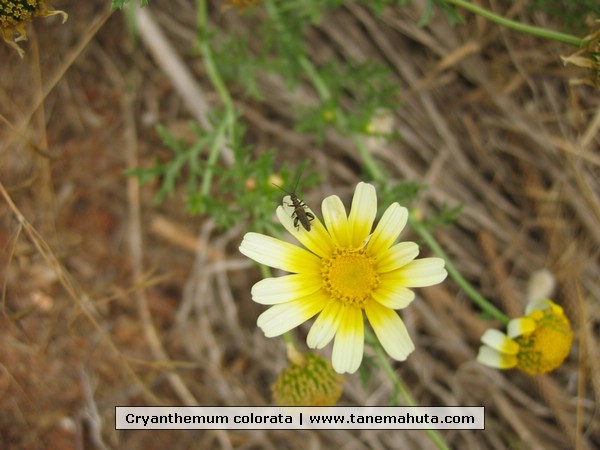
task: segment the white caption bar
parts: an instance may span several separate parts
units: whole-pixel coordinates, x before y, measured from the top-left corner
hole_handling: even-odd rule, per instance
[[[116,429],[149,429],[153,430],[172,429],[360,429],[382,430],[399,429],[463,429],[476,430],[485,428],[484,407],[292,407],[138,407],[116,406]]]

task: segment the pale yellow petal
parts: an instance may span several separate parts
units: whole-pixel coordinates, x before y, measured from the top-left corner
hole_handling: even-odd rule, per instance
[[[408,212],[406,208],[402,207],[397,203],[394,203],[387,208],[375,229],[367,245],[367,249],[371,255],[375,256],[386,250],[392,246],[406,225],[408,217]]]
[[[341,317],[342,302],[331,299],[324,309],[319,315],[311,327],[307,337],[307,344],[309,348],[313,348],[320,349],[326,346],[333,338],[338,328]]]
[[[419,253],[419,249],[417,244],[413,242],[401,242],[385,250],[383,250],[377,258],[376,269],[378,273],[383,273],[392,271],[403,267],[415,259]]]
[[[335,371],[339,373],[352,373],[356,371],[362,362],[364,345],[364,323],[361,309],[349,306],[344,306],[340,311],[341,316],[338,328],[335,337],[332,355],[332,365]]]
[[[371,302],[366,305],[365,310],[368,320],[382,346],[391,357],[402,362],[414,349],[414,345],[403,322],[395,311],[385,307],[376,302]]]
[[[483,343],[499,352],[504,353],[510,355],[514,355],[518,354],[519,350],[519,345],[513,340],[498,330],[494,329],[489,329],[482,335],[481,340]]]
[[[295,300],[314,293],[320,290],[322,281],[320,276],[316,274],[293,274],[275,278],[266,278],[256,283],[251,289],[252,299],[257,303],[265,305],[272,305]]]
[[[378,288],[373,292],[372,296],[374,300],[383,306],[396,310],[405,308],[414,300],[415,296],[414,292],[407,288],[401,286],[397,286],[397,283],[384,283],[382,282]]]
[[[281,206],[276,209],[276,214],[281,223],[290,234],[309,250],[320,257],[326,256],[330,254],[333,246],[333,242],[328,232],[320,220],[316,217],[310,222],[311,226],[311,230],[307,231],[302,225],[296,226],[289,210]],[[311,209],[307,210],[314,215]]]
[[[439,283],[447,277],[447,273],[444,267],[444,260],[440,258],[425,258],[414,260],[403,267],[394,271],[381,274],[381,278],[391,282],[395,281],[405,287],[422,287],[434,285]]]
[[[257,324],[263,331],[266,337],[271,337],[278,336],[296,327],[311,318],[323,309],[324,305],[322,299],[319,295],[312,295],[295,301],[274,305],[264,312],[258,317]]]
[[[262,264],[290,272],[297,273],[320,273],[320,259],[312,253],[295,245],[280,240],[275,238],[257,233],[251,232],[246,233],[239,248],[240,252],[246,256]]]
[[[532,332],[536,329],[536,323],[533,319],[526,317],[519,318],[513,319],[508,323],[507,329],[507,333],[510,338],[515,338],[519,336],[530,334]]]
[[[516,367],[518,361],[516,356],[500,353],[492,348],[485,346],[481,346],[478,353],[477,357],[477,361],[487,366],[502,369],[508,369]]]
[[[535,310],[542,310],[550,309],[554,306],[559,306],[547,298],[537,299],[532,301],[527,304],[525,311],[526,314],[529,314]]]
[[[350,246],[357,248],[362,247],[365,241],[371,232],[373,224],[377,211],[377,199],[375,187],[369,183],[359,182],[355,190],[349,215],[350,235]]]
[[[348,247],[350,243],[350,228],[349,226],[345,208],[340,198],[335,194],[324,199],[322,203],[322,210],[324,223],[335,245],[342,247]]]

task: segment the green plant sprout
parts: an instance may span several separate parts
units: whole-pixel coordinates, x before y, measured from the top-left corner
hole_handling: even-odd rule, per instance
[[[479,6],[473,4],[465,0],[444,0],[449,4],[463,8],[488,20],[511,29],[545,39],[553,40],[571,45],[579,48],[584,41],[580,38],[567,34],[558,32],[544,28],[529,25],[506,18]]]

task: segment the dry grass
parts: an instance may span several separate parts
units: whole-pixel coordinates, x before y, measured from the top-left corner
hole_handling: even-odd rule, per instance
[[[2,299],[0,334],[0,447],[8,449],[153,448],[294,449],[433,448],[426,436],[419,431],[385,432],[239,431],[115,432],[114,405],[269,405],[269,385],[286,362],[282,340],[265,338],[254,323],[262,308],[250,301],[249,287],[260,277],[257,270],[236,251],[245,225],[219,234],[210,219],[185,216],[180,194],[158,208],[150,206],[155,186],[141,186],[122,174],[125,168],[148,164],[164,150],[152,126],[160,121],[175,131],[192,116],[200,121],[216,100],[196,59],[188,56],[193,37],[192,2],[155,1],[148,16],[164,35],[142,29],[142,45],[137,49],[126,32],[122,15],[106,13],[107,1],[62,1],[59,6],[71,14],[66,26],[50,20],[39,22],[23,61],[8,46],[1,46],[0,111],[0,224]],[[420,405],[485,405],[486,431],[441,431],[452,449],[591,449],[600,446],[598,399],[600,395],[600,269],[600,105],[598,93],[584,87],[569,88],[559,57],[570,49],[511,33],[476,19],[454,29],[440,18],[424,29],[417,27],[420,1],[416,6],[391,10],[378,19],[359,6],[346,7],[327,17],[318,31],[309,35],[316,63],[332,58],[377,59],[391,65],[405,105],[394,118],[402,140],[371,148],[397,180],[418,180],[431,186],[420,202],[423,207],[465,203],[459,223],[436,234],[464,275],[511,316],[522,313],[527,279],[536,270],[547,267],[557,278],[556,300],[564,306],[575,328],[575,344],[567,362],[553,374],[533,378],[513,371],[501,373],[474,363],[480,335],[489,326],[452,282],[419,291],[417,301],[402,314],[418,348],[397,370]],[[322,151],[308,138],[289,129],[291,105],[315,95],[305,86],[292,93],[274,76],[260,79],[269,101],[259,106],[236,94],[237,104],[251,127],[251,143],[260,149],[272,146],[282,149],[280,160],[308,158],[317,162],[324,184],[306,196],[312,205],[333,191],[347,198],[360,176],[358,157],[349,142],[330,134]],[[390,381],[377,372],[366,387],[354,376],[348,376],[342,405],[387,405],[391,392]],[[245,18],[214,8],[214,22],[226,28],[246,27]],[[156,46],[167,42],[183,65],[164,61]]]

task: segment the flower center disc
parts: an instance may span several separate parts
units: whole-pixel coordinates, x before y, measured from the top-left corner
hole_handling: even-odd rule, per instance
[[[539,374],[548,372],[560,366],[569,353],[572,343],[573,335],[568,319],[562,314],[556,314],[552,311],[548,311],[544,313],[539,312],[534,317],[537,323],[536,331],[527,336],[522,336],[516,339],[520,346],[519,359],[518,367],[525,372],[532,374]]]
[[[379,283],[379,278],[375,268],[375,260],[367,255],[364,249],[341,249],[337,248],[331,256],[322,260],[321,274],[323,279],[324,287],[331,297],[340,301],[348,305],[363,308],[371,297],[372,292],[375,290]]]

